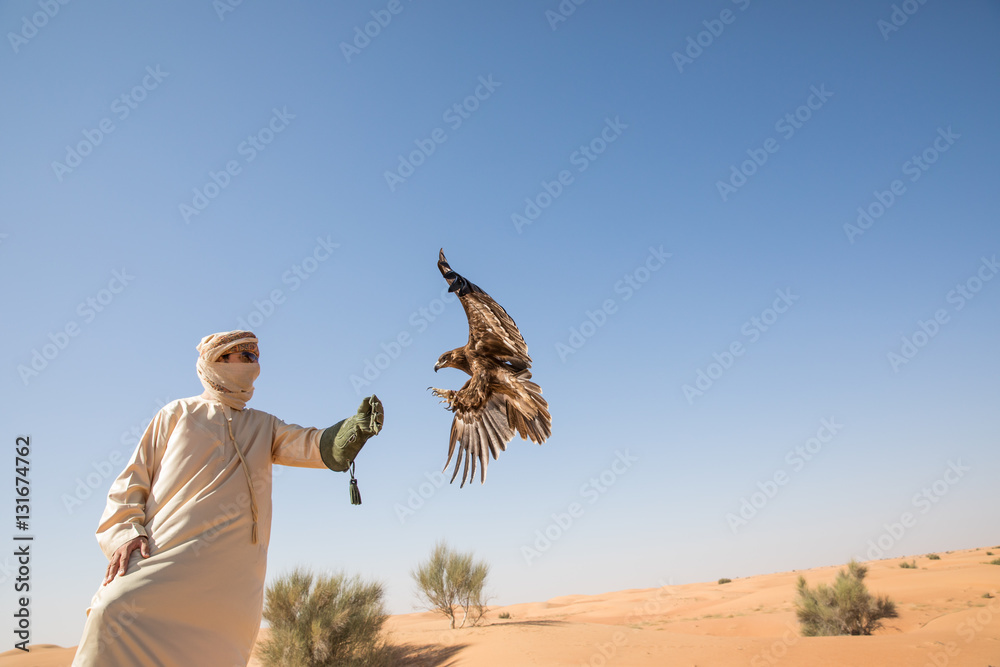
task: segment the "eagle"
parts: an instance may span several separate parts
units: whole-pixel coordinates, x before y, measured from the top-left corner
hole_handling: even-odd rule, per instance
[[[472,377],[458,390],[430,388],[454,414],[450,435],[448,457],[443,469],[447,470],[458,445],[459,450],[451,480],[455,480],[464,456],[461,487],[475,476],[477,460],[480,468],[481,484],[485,482],[489,456],[496,460],[499,452],[513,439],[515,433],[540,445],[551,435],[551,416],[539,385],[531,381],[531,363],[526,344],[514,321],[498,303],[480,288],[452,270],[441,248],[437,265],[449,286],[449,292],[456,292],[468,318],[469,340],[465,346],[441,354],[434,368],[435,372],[448,367],[460,369]]]

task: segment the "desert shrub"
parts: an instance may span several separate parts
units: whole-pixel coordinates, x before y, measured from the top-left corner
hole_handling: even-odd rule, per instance
[[[383,603],[384,592],[381,584],[364,582],[358,577],[349,578],[342,574],[316,577],[306,570],[298,569],[279,579],[267,588],[263,616],[270,625],[270,637],[261,643],[260,656],[266,667],[316,667],[351,666],[389,667],[393,662],[393,649],[383,641],[382,628],[388,616]]]
[[[730,583],[732,579],[726,578],[720,578],[717,583],[719,584],[723,584]]]
[[[993,552],[991,551],[986,551],[986,555],[993,555]]]
[[[498,615],[500,619],[510,619],[511,617],[510,613],[508,612],[502,612]]]
[[[1000,565],[1000,558],[998,558],[991,561],[990,560],[990,564],[999,565]]]
[[[987,592],[981,595],[982,598],[991,599],[994,597],[991,593]]]
[[[900,569],[901,568],[908,569],[916,569],[917,567],[915,563],[915,560],[910,562],[909,563],[904,561],[899,564]]]
[[[410,573],[418,587],[417,594],[426,609],[442,614],[449,618],[452,630],[456,627],[456,613],[461,610],[463,617],[459,627],[464,627],[467,621],[473,626],[477,625],[486,613],[488,599],[483,591],[489,571],[489,566],[485,561],[473,562],[473,553],[460,553],[453,550],[442,541],[435,546],[429,559]]]
[[[885,596],[872,597],[863,581],[867,573],[867,568],[852,560],[845,569],[839,572],[832,587],[819,583],[815,589],[809,588],[804,577],[800,575],[797,585],[796,611],[804,636],[868,635],[882,626],[882,619],[898,617],[894,603]]]
[[[927,557],[930,560],[940,560],[940,556],[936,554],[932,553],[933,554],[928,554]]]

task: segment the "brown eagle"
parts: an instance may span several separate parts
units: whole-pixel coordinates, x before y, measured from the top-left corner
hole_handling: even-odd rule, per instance
[[[466,346],[441,354],[433,370],[449,367],[457,368],[472,376],[459,391],[430,388],[455,414],[451,429],[446,470],[459,443],[459,450],[451,482],[455,480],[464,455],[464,465],[461,485],[474,478],[478,459],[480,466],[481,482],[485,482],[489,455],[495,459],[517,433],[523,438],[541,444],[551,435],[551,419],[546,401],[541,396],[541,388],[530,380],[531,359],[528,355],[526,345],[514,321],[501,306],[480,288],[452,270],[441,249],[437,265],[449,285],[449,292],[456,292],[465,310],[469,326],[469,339]]]

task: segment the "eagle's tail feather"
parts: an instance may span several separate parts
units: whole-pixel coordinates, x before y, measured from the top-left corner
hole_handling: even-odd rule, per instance
[[[530,371],[523,371],[515,375],[518,401],[506,400],[506,411],[507,421],[511,429],[516,432],[524,439],[541,444],[551,435],[551,418],[546,400],[541,396],[541,387],[528,379],[531,377]]]

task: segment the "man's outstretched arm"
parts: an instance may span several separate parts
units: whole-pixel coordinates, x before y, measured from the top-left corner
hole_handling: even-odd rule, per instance
[[[373,395],[364,399],[356,414],[326,429],[311,429],[287,424],[276,419],[275,440],[272,449],[272,459],[274,463],[283,465],[319,468],[326,467],[336,471],[346,471],[368,439],[374,436],[381,430],[384,418],[384,411],[381,401]]]

